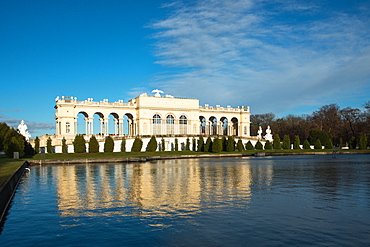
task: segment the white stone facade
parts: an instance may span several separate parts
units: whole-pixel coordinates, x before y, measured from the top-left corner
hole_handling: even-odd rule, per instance
[[[109,135],[134,137],[135,136],[172,136],[177,135],[181,136],[198,135],[231,135],[241,137],[250,137],[250,114],[249,107],[244,107],[234,108],[228,107],[224,108],[219,106],[215,107],[208,106],[204,107],[199,106],[199,100],[195,99],[188,99],[169,97],[151,97],[144,94],[131,100],[127,103],[117,102],[109,102],[105,100],[101,102],[95,102],[90,99],[85,101],[79,101],[73,97],[67,97],[57,98],[55,107],[56,111],[55,115],[56,123],[56,137],[64,137],[68,139],[74,138],[75,134],[84,134],[88,136],[93,134],[105,136]],[[85,122],[85,133],[78,133],[77,120],[79,114],[83,114]],[[93,116],[99,116],[100,128],[99,133],[93,133]],[[108,122],[109,118],[113,118],[114,122],[114,133],[108,133]],[[128,133],[124,134],[124,129],[128,130]],[[127,118],[127,122],[123,121]]]

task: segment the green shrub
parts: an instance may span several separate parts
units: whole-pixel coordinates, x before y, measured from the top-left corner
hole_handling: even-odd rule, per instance
[[[258,150],[262,150],[263,148],[263,147],[262,143],[258,140],[255,146],[255,149]]]
[[[144,142],[140,139],[142,138],[136,137],[133,143],[131,150],[133,152],[141,152],[142,147],[143,143]]]
[[[196,151],[196,147],[197,147],[196,143],[196,139],[194,137],[192,140],[192,150],[195,151]]]
[[[39,140],[38,136],[36,136],[35,140],[34,144],[35,142],[35,146],[34,149],[36,154],[38,154],[40,151],[40,138]]]
[[[189,150],[190,152],[190,143],[189,136],[186,140],[186,143],[185,150]]]
[[[200,136],[198,140],[198,144],[197,151],[200,152],[204,152],[204,141],[203,136]]]
[[[349,142],[349,148],[352,149],[356,149],[357,143],[356,138],[353,136],[352,136]]]
[[[331,134],[323,130],[315,129],[310,131],[309,140],[310,143],[313,144],[315,143],[317,139],[319,139],[322,145],[326,147],[331,147],[331,149],[333,145],[332,143],[332,139]]]
[[[217,138],[214,138],[212,146],[212,152],[215,153],[220,153],[222,150],[222,140],[216,137]]]
[[[47,153],[52,153],[52,141],[50,137],[48,137],[47,142]]]
[[[303,144],[303,149],[308,149],[306,150],[311,149],[309,141],[306,139]]]
[[[161,151],[165,151],[165,141],[163,137],[161,140]]]
[[[212,152],[212,141],[210,137],[208,137],[204,146],[204,152]]]
[[[77,153],[84,153],[86,150],[85,140],[83,136],[84,135],[76,135],[74,140],[73,142],[74,148],[74,152]]]
[[[296,135],[294,136],[293,149],[300,149],[300,139],[298,135]]]
[[[62,143],[62,153],[68,153],[66,142],[66,140],[63,136]]]
[[[362,150],[367,149],[367,142],[368,142],[366,134],[365,134],[361,135],[361,136],[359,140],[359,149]]]
[[[265,143],[264,149],[267,150],[271,150],[273,148],[272,145],[268,139]]]
[[[246,145],[246,149],[249,150],[254,150],[254,147],[252,143],[250,142],[252,141],[248,141]]]
[[[239,139],[237,143],[237,148],[238,152],[242,152],[243,150],[243,144],[241,139]]]
[[[126,140],[123,136],[121,143],[121,152],[126,152]]]
[[[175,138],[175,144],[174,151],[178,151],[178,146],[179,148],[178,144],[178,140],[179,139]]]
[[[12,128],[9,128],[9,127],[2,130],[6,133],[5,134],[3,138],[3,144],[5,154],[7,150],[7,149],[11,142],[13,137],[15,137],[18,143],[19,147],[19,151],[16,152],[19,152],[19,157],[23,157],[25,155],[24,150],[25,147],[24,146],[25,139],[23,135],[22,135]],[[14,143],[11,145],[14,146]],[[13,157],[13,154],[10,156]],[[12,148],[14,148],[13,146]]]
[[[155,137],[156,136],[152,136],[149,142],[148,143],[147,148],[146,146],[146,151],[149,152],[155,152],[157,148],[157,141]]]
[[[329,139],[327,141],[326,139],[325,149],[332,149],[333,147],[332,141],[333,140]]]
[[[276,150],[280,150],[281,148],[281,143],[279,142],[281,142],[279,134],[275,134],[273,144],[273,149]]]
[[[227,150],[225,151],[230,152],[234,152],[235,150],[235,141],[233,136],[229,136],[227,140]]]
[[[89,142],[89,146],[88,151],[90,153],[98,153],[99,151],[99,144],[95,136],[93,134],[90,138]]]
[[[322,145],[320,139],[316,139],[316,141],[314,145],[314,149],[322,149]]]
[[[13,158],[14,154],[14,152],[18,152],[19,153],[19,157],[23,157],[21,155],[22,149],[18,139],[14,136],[13,136],[10,141],[11,142],[7,143],[5,150],[5,156],[9,158]]]
[[[227,143],[226,136],[222,136],[221,143],[222,141],[222,151],[227,151]]]
[[[24,143],[24,147],[25,147],[24,149],[25,155],[30,156],[34,155],[35,153],[35,152],[32,146],[29,142],[25,140]]]
[[[289,148],[290,150],[290,143],[291,145],[290,141],[290,137],[288,135],[284,135],[283,140],[282,149],[288,150]]]
[[[104,148],[104,152],[113,152],[114,148],[114,141],[112,137],[111,136],[107,136],[105,139]]]

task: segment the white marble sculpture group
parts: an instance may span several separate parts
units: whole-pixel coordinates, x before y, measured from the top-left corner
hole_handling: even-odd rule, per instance
[[[257,137],[261,139],[265,139],[267,142],[267,140],[271,142],[272,140],[273,142],[273,138],[271,132],[270,126],[267,127],[266,131],[266,135],[262,137],[262,128],[263,127],[259,126],[259,130],[256,132],[258,133]]]

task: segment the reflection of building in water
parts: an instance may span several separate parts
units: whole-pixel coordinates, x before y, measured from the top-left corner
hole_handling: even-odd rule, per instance
[[[143,216],[147,214],[163,215],[180,211],[183,215],[195,213],[203,204],[209,201],[213,203],[222,202],[222,200],[241,200],[245,203],[251,198],[250,186],[253,181],[250,167],[247,160],[228,166],[219,166],[212,163],[199,165],[199,159],[189,159],[187,160],[171,160],[137,164],[62,166],[56,167],[57,173],[58,207],[62,215],[80,215],[81,213],[90,215],[103,214],[115,214],[124,215],[133,213],[132,208],[137,209],[133,212],[138,214],[138,208]],[[264,170],[265,175],[272,176],[271,171]],[[111,209],[102,211],[98,209]]]

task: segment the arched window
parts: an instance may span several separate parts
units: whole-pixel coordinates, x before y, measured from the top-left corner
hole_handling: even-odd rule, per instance
[[[161,135],[161,118],[159,114],[155,114],[153,117],[153,135]]]
[[[167,133],[169,135],[173,135],[174,133],[174,116],[172,115],[168,115],[166,119]]]
[[[180,118],[179,122],[180,128],[180,134],[185,135],[187,134],[187,117],[185,115],[181,115]]]
[[[68,121],[66,124],[66,133],[70,133],[70,124]]]

